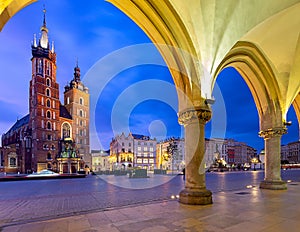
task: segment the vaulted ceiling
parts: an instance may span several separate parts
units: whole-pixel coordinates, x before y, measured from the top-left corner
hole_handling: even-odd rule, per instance
[[[170,68],[176,85],[194,98],[204,97],[210,98],[217,74],[226,66],[233,66],[243,75],[255,99],[262,95],[269,96],[264,100],[256,99],[256,105],[261,108],[261,114],[272,100],[279,108],[284,119],[288,109],[298,95],[300,88],[300,41],[299,37],[300,27],[300,0],[202,0],[188,0],[184,1],[172,0],[150,0],[146,1],[134,0],[106,0],[113,4],[125,13],[140,26],[155,44],[162,54]],[[14,14],[36,0],[5,0],[0,2],[0,30]],[[242,56],[243,49],[236,49],[243,42],[254,48],[258,55],[253,56],[251,62],[255,62],[257,56],[262,58],[256,68],[261,72],[261,76],[269,76],[265,79],[254,80],[258,74],[255,69],[250,72],[241,69],[243,61],[247,66],[247,59],[236,59],[232,57]],[[300,102],[299,98],[294,104]],[[238,52],[234,54],[233,49]],[[265,68],[268,73],[264,73]]]

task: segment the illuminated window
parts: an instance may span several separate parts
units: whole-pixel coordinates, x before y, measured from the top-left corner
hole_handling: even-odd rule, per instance
[[[16,167],[16,164],[17,162],[15,157],[10,157],[9,160],[9,166],[12,167]]]
[[[63,123],[62,128],[62,134],[63,138],[69,138],[71,134],[71,129],[69,124],[67,123]]]
[[[148,163],[148,159],[143,159],[143,163],[146,163],[144,164]]]

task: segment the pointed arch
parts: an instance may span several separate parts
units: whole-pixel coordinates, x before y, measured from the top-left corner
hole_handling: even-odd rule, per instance
[[[300,122],[299,124],[300,120],[300,94],[299,92],[295,99],[293,103],[292,104],[293,106],[298,120],[299,126],[300,128]]]
[[[280,99],[281,99],[279,88],[271,63],[263,52],[253,43],[244,41],[238,41],[235,45],[224,58],[216,70],[212,83],[212,89],[218,75],[225,67],[233,67],[239,72],[249,88],[257,108],[260,120],[260,129],[263,130],[276,126],[281,127],[283,126],[283,120],[285,120],[285,115],[283,115]]]

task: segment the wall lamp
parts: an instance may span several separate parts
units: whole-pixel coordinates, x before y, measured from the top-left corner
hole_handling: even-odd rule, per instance
[[[285,121],[282,123],[286,126],[291,126],[292,125],[292,121]]]

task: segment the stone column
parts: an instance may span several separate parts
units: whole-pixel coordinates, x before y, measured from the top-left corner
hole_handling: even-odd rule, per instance
[[[264,180],[260,184],[260,188],[267,189],[278,190],[282,190],[287,189],[286,182],[282,181],[281,176],[281,138],[283,134],[287,131],[285,127],[280,127],[278,128],[274,128],[259,132],[259,135],[264,138],[265,148],[265,176]]]
[[[204,131],[206,122],[210,120],[211,116],[211,111],[207,105],[202,107],[188,109],[184,111],[179,113],[179,123],[184,125],[185,129],[185,161],[186,165],[185,170],[185,189],[180,192],[179,202],[186,204],[203,205],[212,204],[212,192],[206,189],[205,176],[205,164],[204,160],[205,150],[205,131]]]

